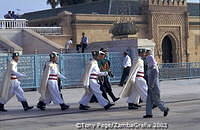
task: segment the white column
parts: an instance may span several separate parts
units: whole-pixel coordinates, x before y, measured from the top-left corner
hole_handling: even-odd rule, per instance
[[[25,26],[25,21],[23,21],[23,29]]]
[[[2,21],[0,21],[0,28],[2,28]]]
[[[5,28],[4,21],[2,21],[2,22],[1,25],[2,23],[2,28]]]

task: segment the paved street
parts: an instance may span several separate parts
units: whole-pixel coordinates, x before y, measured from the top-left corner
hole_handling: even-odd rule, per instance
[[[78,102],[83,94],[84,93],[83,88],[69,89],[64,89],[63,92],[65,101],[71,105],[70,109],[66,111],[61,111],[59,106],[51,105],[47,106],[47,110],[43,112],[36,109],[26,112],[23,111],[20,103],[16,102],[16,98],[12,98],[12,99],[5,107],[10,111],[6,113],[0,113],[0,130],[46,130],[44,129],[53,130],[70,130],[85,127],[85,129],[94,129],[95,125],[100,130],[100,126],[105,129],[109,125],[114,124],[115,128],[122,127],[123,124],[133,128],[161,127],[164,128],[168,127],[168,129],[173,130],[196,130],[200,129],[200,79],[192,79],[188,80],[180,80],[162,81],[160,89],[161,89],[161,96],[163,101],[167,102],[167,106],[171,109],[168,117],[163,118],[163,113],[156,108],[153,113],[154,113],[154,118],[150,119],[143,119],[142,117],[145,113],[145,108],[144,103],[141,109],[135,110],[128,110],[127,108],[126,99],[120,99],[112,109],[105,111],[97,104],[90,104],[91,108],[89,111],[82,111],[78,110]],[[31,105],[35,105],[38,101],[39,95],[37,92],[26,92],[26,96]],[[122,88],[117,86],[113,86],[113,89],[117,96]]]

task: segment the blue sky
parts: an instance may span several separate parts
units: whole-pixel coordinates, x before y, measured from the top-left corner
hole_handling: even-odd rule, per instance
[[[12,10],[16,12],[18,14],[22,14],[26,12],[31,12],[39,10],[47,9],[51,8],[49,7],[51,6],[46,4],[46,0],[1,0],[0,7],[0,19],[2,19],[4,15],[5,14],[6,14],[8,10]],[[199,2],[200,0],[187,0],[190,2]]]

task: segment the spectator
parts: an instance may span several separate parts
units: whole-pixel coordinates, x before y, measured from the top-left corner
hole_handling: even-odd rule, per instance
[[[88,38],[86,37],[84,32],[82,33],[81,44],[80,42],[82,49],[82,53],[84,53],[84,51],[87,47],[88,43]]]
[[[120,86],[123,86],[125,83],[129,74],[131,66],[131,58],[129,57],[127,52],[124,52],[124,54],[123,67],[124,67],[122,76],[120,82]]]
[[[73,43],[72,38],[70,40],[69,39],[65,45],[65,49],[67,53],[69,49]]]
[[[4,16],[5,19],[12,19],[11,11],[7,11],[9,12],[5,15]]]
[[[11,16],[12,19],[16,19],[19,18],[18,15],[16,15],[14,11],[12,11]]]

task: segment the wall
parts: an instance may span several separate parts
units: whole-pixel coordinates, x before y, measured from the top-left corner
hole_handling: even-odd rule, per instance
[[[64,48],[66,43],[71,37],[71,34],[70,36],[68,35],[44,35],[46,38],[60,45]]]
[[[63,13],[63,15],[59,15],[55,17],[48,18],[35,20],[29,22],[33,25],[41,24],[45,25],[46,24],[50,25],[50,21],[57,21],[59,26],[62,26],[64,31],[68,37],[66,41],[72,36],[73,42],[79,44],[80,42],[82,32],[85,32],[89,39],[89,43],[96,42],[111,41],[113,36],[109,33],[110,27],[111,29],[112,24],[121,18],[126,17],[135,21],[138,28],[138,38],[145,38],[154,40],[156,44],[155,49],[156,57],[159,63],[163,62],[162,61],[162,52],[161,45],[164,35],[168,34],[174,38],[174,47],[176,47],[174,51],[174,57],[176,55],[175,62],[199,62],[200,60],[199,40],[200,28],[200,22],[199,17],[195,17],[187,16],[186,4],[181,5],[176,2],[169,5],[165,1],[163,6],[161,2],[160,5],[154,4],[149,6],[149,9],[146,9],[147,15],[129,16],[111,15],[89,14],[77,14]],[[57,42],[63,46],[65,39],[63,37],[45,36],[53,41]],[[191,24],[188,26],[191,21],[197,24],[195,25]],[[152,13],[148,13],[150,9]]]
[[[145,17],[143,16],[128,16],[112,15],[86,14],[77,14],[72,16],[72,22],[73,20],[72,27],[73,33],[72,35],[75,42],[79,44],[80,42],[82,32],[85,32],[89,39],[89,41],[90,43],[95,42],[107,41],[112,40],[112,34],[108,32],[112,26],[113,23],[118,21],[123,18],[126,17],[126,19],[134,20],[136,23],[137,28],[138,26],[138,36],[139,38],[143,38],[147,37],[147,29],[145,29],[147,26],[144,20],[145,20]]]
[[[188,45],[189,61],[192,62],[199,62],[200,60],[200,21],[199,17],[190,17],[189,22],[190,23],[189,28],[189,32]],[[196,25],[194,24],[197,23]]]
[[[32,54],[36,53],[36,49],[37,51],[37,53],[44,54],[49,53],[53,51],[61,51],[59,50],[63,47],[53,42],[38,34],[32,31],[28,30],[24,30],[23,33],[23,44],[22,48],[24,49],[24,53],[27,54]]]
[[[5,29],[7,30],[2,29],[4,30],[0,30],[0,34],[1,36],[6,38],[10,40],[20,46],[22,46],[23,45],[22,40],[22,34],[20,29]]]

